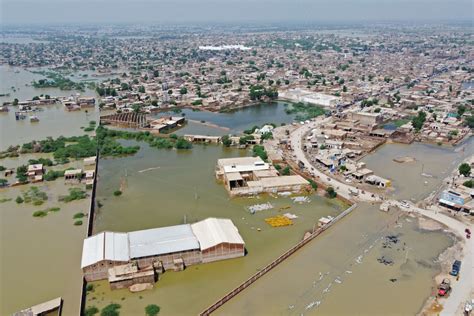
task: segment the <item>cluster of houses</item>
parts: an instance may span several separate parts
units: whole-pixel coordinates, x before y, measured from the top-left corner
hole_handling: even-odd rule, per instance
[[[467,213],[474,214],[474,189],[468,184],[474,183],[472,175],[466,176],[468,177],[459,174],[455,174],[450,182],[448,187],[439,194],[438,199],[438,204],[443,207],[454,211]],[[474,157],[472,157],[466,162],[474,169]]]
[[[84,169],[68,169],[64,171],[64,183],[69,184],[85,183],[87,187],[92,187],[94,180],[95,175],[96,157],[92,156],[93,157],[88,157],[83,160]],[[35,183],[42,182],[46,173],[46,170],[43,164],[37,163],[39,164],[29,164],[27,167],[26,177],[27,175],[28,182]],[[6,169],[3,176],[8,177],[14,174],[14,169]],[[21,183],[17,181],[16,183],[12,184],[12,186],[20,185]]]

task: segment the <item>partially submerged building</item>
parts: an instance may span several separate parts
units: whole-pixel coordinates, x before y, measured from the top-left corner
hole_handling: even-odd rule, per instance
[[[133,285],[136,280],[150,279],[150,269],[154,271],[154,275],[170,269],[177,271],[191,265],[245,256],[245,244],[236,227],[230,219],[209,218],[193,224],[187,224],[136,231],[127,233],[107,232],[102,232],[84,240],[81,266],[86,281],[92,281],[108,279],[113,289]],[[121,266],[125,267],[115,268]]]
[[[265,162],[259,157],[240,157],[238,158],[226,158],[218,160],[216,168],[216,178],[224,182],[226,188],[231,196],[240,195],[258,194],[265,192],[280,192],[284,191],[299,192],[305,189],[309,189],[309,182],[299,175],[280,176],[277,170],[271,165]]]

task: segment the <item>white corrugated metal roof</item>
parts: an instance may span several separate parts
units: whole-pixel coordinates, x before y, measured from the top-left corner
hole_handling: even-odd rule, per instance
[[[81,264],[81,268],[94,264],[103,260],[120,261],[127,261],[130,259],[129,255],[128,238],[126,233],[103,232],[85,239],[83,245],[83,251]]]
[[[231,220],[227,219],[208,218],[208,219],[201,221],[191,225],[192,230],[196,236],[199,241],[201,250],[204,250],[222,243],[244,244],[244,242],[238,231],[238,230]]]
[[[106,260],[125,262],[133,259],[197,249],[205,249],[224,242],[230,243],[245,244],[231,220],[227,219],[222,219],[210,218],[191,225],[189,224],[158,228],[125,233],[103,232],[85,239],[83,245],[83,251],[81,264],[81,268],[89,266],[101,261]]]
[[[199,244],[197,238],[193,233],[189,224],[184,225],[180,225],[137,231],[128,233],[129,240],[130,258],[137,258],[169,253],[177,252],[195,249],[199,249]]]
[[[128,238],[127,233],[123,233],[105,232],[104,249],[104,260],[121,261],[127,261],[130,259],[128,243]]]
[[[83,251],[82,255],[81,268],[91,265],[103,260],[104,246],[104,237],[105,233],[102,233],[95,235],[85,239],[83,245]]]

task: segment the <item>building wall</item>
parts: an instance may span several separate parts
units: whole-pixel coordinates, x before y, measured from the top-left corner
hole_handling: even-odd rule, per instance
[[[202,262],[204,263],[234,258],[241,257],[245,255],[245,249],[243,244],[236,244],[222,243],[220,244],[202,251]]]
[[[118,265],[122,265],[127,263],[129,262],[124,262],[104,260],[97,263],[93,265],[83,268],[83,270],[84,276],[87,282],[95,281],[99,280],[108,279],[108,269]]]
[[[144,283],[149,283],[154,284],[155,282],[155,277],[154,275],[151,275],[147,276],[143,276],[129,279],[120,281],[112,282],[110,284],[111,289],[115,290],[116,289],[120,289],[127,288],[135,284]]]
[[[176,259],[183,259],[185,266],[193,265],[194,264],[198,264],[202,262],[202,258],[200,250],[192,250],[190,251],[173,253],[164,255],[154,256],[144,258],[140,258],[136,260],[138,264],[139,269],[152,265],[155,262],[161,261],[165,270],[172,269],[174,268],[174,263],[172,262]]]

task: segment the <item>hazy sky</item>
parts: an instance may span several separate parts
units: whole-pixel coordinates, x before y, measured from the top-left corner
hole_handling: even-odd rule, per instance
[[[220,22],[243,22],[247,21],[264,22],[288,22],[309,21],[313,22],[380,21],[468,21],[473,19],[474,15],[473,0],[0,0],[1,22],[6,24],[55,23],[134,23],[138,22],[151,23]]]

